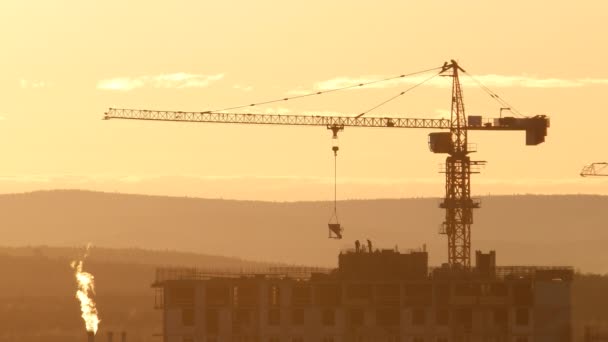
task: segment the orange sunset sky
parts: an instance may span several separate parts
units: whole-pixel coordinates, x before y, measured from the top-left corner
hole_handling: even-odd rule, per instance
[[[263,200],[319,200],[333,197],[333,159],[329,132],[322,128],[149,122],[101,121],[107,107],[201,111],[272,99],[436,67],[453,58],[525,115],[548,114],[552,120],[546,143],[536,147],[525,146],[523,132],[471,132],[468,139],[479,146],[473,157],[489,163],[473,181],[473,195],[528,193],[608,193],[608,180],[579,177],[580,168],[590,162],[608,160],[606,141],[608,82],[608,1],[460,1],[326,1],[138,1],[25,0],[0,2],[0,92],[0,131],[1,147],[0,193],[72,188],[148,194]],[[339,198],[368,198],[442,196],[444,177],[437,172],[446,155],[430,154],[427,145],[428,130],[350,129],[341,134],[338,164]],[[412,86],[406,82],[389,83],[255,108],[251,112],[292,114],[309,113],[355,115]],[[450,96],[449,79],[442,78],[417,89],[366,115],[435,118],[449,116]],[[500,106],[465,77],[463,90],[467,114],[497,117]]]

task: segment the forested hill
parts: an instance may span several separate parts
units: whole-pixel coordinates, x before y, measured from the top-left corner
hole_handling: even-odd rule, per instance
[[[82,191],[49,191],[0,196],[1,246],[43,245],[77,247],[90,242],[99,247],[126,248],[184,251],[241,258],[256,261],[327,266],[336,265],[336,256],[342,248],[351,246],[354,241],[370,238],[377,247],[417,248],[426,243],[432,263],[436,265],[446,260],[446,239],[437,233],[445,212],[438,208],[439,199],[356,200],[338,202],[339,217],[345,227],[344,240],[327,240],[327,226],[332,204],[327,202],[289,202],[285,203],[131,195]],[[482,197],[482,208],[475,211],[475,222],[472,229],[473,249],[496,250],[498,265],[570,265],[586,272],[607,273],[608,246],[608,196],[525,196]],[[164,255],[158,261],[163,264]]]

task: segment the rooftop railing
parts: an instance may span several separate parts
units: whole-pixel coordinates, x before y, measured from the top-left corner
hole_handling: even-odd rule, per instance
[[[253,278],[257,277],[272,278],[308,279],[315,273],[329,274],[332,270],[328,268],[314,267],[278,267],[256,268],[224,269],[202,268],[168,267],[156,268],[155,284],[159,284],[166,281],[183,280],[194,281],[201,280],[206,280],[214,278]]]
[[[166,281],[185,280],[189,281],[206,280],[217,278],[255,278],[309,280],[315,274],[331,274],[334,270],[329,268],[315,267],[279,267],[231,269],[195,268],[175,267],[163,267],[156,270],[155,284],[160,284]],[[489,274],[484,274],[476,268],[456,270],[444,267],[432,267],[428,269],[429,279],[446,277],[459,279],[490,278],[503,280],[507,279],[540,278],[544,280],[571,280],[574,273],[574,268],[565,266],[498,266]]]

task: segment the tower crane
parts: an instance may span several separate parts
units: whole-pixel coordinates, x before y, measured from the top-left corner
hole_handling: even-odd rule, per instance
[[[593,176],[608,176],[608,163],[606,162],[597,162],[584,166],[580,174],[582,177]]]
[[[316,115],[287,115],[244,113],[233,113],[218,111],[191,112],[110,108],[105,114],[104,119],[144,120],[157,121],[192,122],[209,123],[282,125],[291,126],[318,126],[325,127],[333,132],[334,136],[346,127],[364,127],[397,129],[406,128],[438,129],[448,131],[430,133],[428,142],[431,152],[447,154],[444,171],[445,175],[445,198],[439,206],[445,210],[445,218],[440,232],[448,236],[448,262],[451,267],[470,268],[471,238],[471,225],[473,221],[473,209],[481,207],[479,202],[471,198],[470,176],[485,162],[471,160],[468,154],[475,152],[468,140],[468,131],[526,131],[526,145],[537,145],[544,142],[550,122],[548,117],[544,115],[518,118],[514,117],[502,117],[483,121],[481,116],[472,116],[466,117],[459,76],[459,72],[466,73],[456,61],[452,60],[435,69],[439,71],[438,75],[452,77],[451,115],[449,119],[434,119],[390,117],[340,116]],[[498,95],[491,93],[492,98]],[[261,103],[278,102],[280,100]]]

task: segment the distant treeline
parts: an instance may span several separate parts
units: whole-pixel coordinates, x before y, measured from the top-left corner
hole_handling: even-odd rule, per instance
[[[93,245],[120,248],[139,247],[154,250],[170,249],[215,255],[237,256],[247,260],[276,261],[317,266],[334,266],[339,248],[352,247],[355,240],[371,239],[379,248],[418,248],[426,244],[431,265],[439,265],[447,260],[446,236],[438,234],[437,227],[444,219],[445,212],[437,207],[440,200],[433,198],[381,200],[349,200],[338,203],[341,223],[346,228],[343,241],[327,240],[327,222],[332,206],[330,202],[268,202],[130,195],[67,190],[8,195],[0,195],[3,233],[1,243],[6,246],[42,245],[59,246],[80,246],[92,241]],[[520,195],[482,197],[482,209],[475,212],[473,231],[473,248],[485,251],[496,250],[498,265],[572,266],[585,272],[608,273],[608,248],[608,231],[604,228],[608,217],[608,196],[543,196]],[[189,257],[175,254],[171,262],[167,254],[157,254],[156,264],[177,262],[183,265]],[[146,252],[135,249],[125,254],[128,260],[136,260]]]

